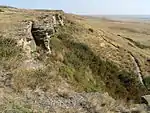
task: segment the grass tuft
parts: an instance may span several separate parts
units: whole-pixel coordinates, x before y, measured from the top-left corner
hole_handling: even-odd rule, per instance
[[[8,38],[0,37],[0,59],[8,60],[12,58],[13,58],[19,54],[20,54],[21,50],[21,48],[17,46],[17,44],[16,40],[12,39],[13,38]]]

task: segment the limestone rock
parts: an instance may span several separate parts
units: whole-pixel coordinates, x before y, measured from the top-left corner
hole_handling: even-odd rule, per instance
[[[142,96],[143,103],[144,103],[150,106],[150,95],[146,95]]]

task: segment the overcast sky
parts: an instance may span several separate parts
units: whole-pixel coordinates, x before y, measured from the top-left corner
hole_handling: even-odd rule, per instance
[[[121,14],[142,15],[150,15],[150,0],[0,0],[0,5],[8,5],[20,8],[27,8],[52,9],[61,9],[68,13],[85,14]]]

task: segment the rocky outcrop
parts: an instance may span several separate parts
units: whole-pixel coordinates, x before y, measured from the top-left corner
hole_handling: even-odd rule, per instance
[[[31,58],[31,53],[35,52],[36,50],[36,44],[33,37],[32,36],[31,32],[32,26],[33,23],[30,21],[26,21],[24,22],[26,26],[24,30],[25,34],[25,37],[22,37],[19,41],[18,39],[18,44],[17,42],[18,46],[21,46],[24,51],[27,57],[28,55],[28,58]]]
[[[143,79],[143,75],[142,75],[140,67],[138,61],[134,56],[134,54],[133,56],[130,52],[130,54],[135,66],[135,70],[140,82],[144,87],[145,85]]]
[[[64,25],[63,20],[61,16],[57,14],[54,15],[49,15],[51,16],[45,15],[46,16],[42,17],[42,20],[34,21],[33,20],[31,31],[33,37],[37,46],[40,47],[48,53],[51,54],[50,43],[50,39],[55,32],[56,34],[57,28],[60,24],[62,26]]]
[[[44,15],[37,17],[37,19],[30,21],[31,20],[26,21],[22,21],[26,23],[26,26],[25,31],[26,37],[19,40],[18,41],[18,45],[22,47],[26,54],[26,56],[30,57],[31,59],[31,53],[37,52],[42,54],[45,53],[51,54],[50,41],[51,37],[56,33],[59,26],[64,26],[64,24],[62,16],[59,14],[53,14],[49,15]]]

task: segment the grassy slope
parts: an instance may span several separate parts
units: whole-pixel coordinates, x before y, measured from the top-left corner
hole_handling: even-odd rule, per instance
[[[65,28],[60,31],[51,41],[53,50],[54,51],[63,54],[64,59],[64,60],[59,66],[58,64],[59,70],[58,76],[62,76],[70,85],[72,85],[77,92],[81,92],[83,91],[90,92],[105,91],[109,92],[109,94],[115,98],[129,99],[137,99],[145,92],[141,92],[142,88],[139,83],[136,77],[132,72],[128,72],[125,70],[121,69],[116,65],[112,62],[108,60],[105,60],[95,54],[86,44],[76,41],[78,36],[81,36],[75,33],[76,30],[78,33],[88,32],[88,29],[84,29],[84,28],[77,24],[72,24],[68,23]],[[47,70],[48,71],[44,70],[25,72],[25,74],[20,74],[19,72],[18,76],[15,76],[15,81],[17,89],[22,89],[25,87],[30,87],[31,89],[35,89],[36,87],[40,87],[44,86],[48,89],[50,87],[48,83],[49,82],[51,78],[48,70],[51,70],[51,68],[47,67]],[[47,65],[51,62],[57,62],[57,61],[56,57],[51,57],[46,61]],[[64,55],[62,51],[65,51]],[[58,65],[54,63],[56,66]]]
[[[123,60],[127,59],[117,58],[120,62],[122,61],[128,64],[120,65],[114,62],[113,57],[117,52],[118,57],[122,55],[122,56],[126,56],[124,52],[120,50],[112,49],[109,44],[105,42],[106,48],[102,48],[98,40],[99,34],[95,32],[95,28],[93,29],[71,19],[70,20],[68,16],[66,22],[67,23],[65,27],[60,30],[52,39],[51,44],[54,53],[59,53],[63,57],[63,61],[58,58],[60,57],[50,56],[45,62],[44,57],[40,59],[46,67],[46,69],[36,70],[37,71],[31,70],[17,70],[17,73],[14,73],[12,77],[14,82],[13,87],[16,91],[21,92],[25,88],[37,89],[36,87],[43,88],[48,91],[51,87],[50,81],[54,83],[59,85],[61,78],[60,80],[58,76],[62,77],[68,84],[73,87],[75,91],[80,92],[84,91],[89,92],[94,92],[107,91],[113,97],[119,99],[139,99],[140,96],[145,93],[144,89],[140,85],[135,74],[131,70],[125,69],[131,67],[130,60],[127,62]],[[5,22],[1,19],[0,24],[4,26],[0,28],[3,36],[0,39],[0,58],[5,60],[1,60],[1,66],[6,69],[6,63],[9,71],[14,69],[11,62],[13,58],[13,65],[21,63],[20,59],[22,59],[20,53],[23,54],[23,52],[20,48],[16,46],[16,39],[21,37],[21,35],[17,35],[19,32],[17,27],[22,20],[36,18],[33,16],[29,16],[32,14],[29,12],[25,12],[25,14],[17,12],[19,13],[11,15],[8,13],[4,14],[0,14],[4,18],[6,19]],[[107,56],[106,50],[113,52],[111,56]],[[57,72],[57,76],[50,74],[53,70]],[[74,19],[80,22],[80,16]],[[6,32],[6,26],[9,26],[9,28]],[[19,69],[16,65],[15,69]],[[127,65],[126,68],[124,68],[124,65]],[[105,41],[101,39],[101,41]],[[20,28],[22,30],[24,29]]]
[[[106,32],[105,33],[105,37],[112,41],[113,42],[117,44],[119,44],[119,46],[129,51],[133,54],[135,55],[138,60],[140,65],[143,77],[147,79],[148,76],[150,76],[150,65],[149,61],[150,57],[150,51],[149,44],[150,46],[149,38],[150,40],[149,29],[149,23],[139,22],[120,21],[117,21],[103,20],[99,18],[87,18],[81,23],[88,24],[93,28],[95,28],[101,32],[102,31]],[[127,61],[128,60],[123,57],[121,58],[126,60],[123,61]],[[130,64],[130,68],[132,68],[134,66]],[[118,53],[121,54],[121,52]],[[126,63],[121,63],[124,64]],[[116,59],[115,60],[116,62]]]
[[[138,97],[140,94],[142,89],[137,81],[136,75],[135,75],[131,72],[127,72],[127,71],[123,69],[119,69],[119,67],[114,63],[108,60],[105,60],[98,56],[97,56],[95,52],[84,43],[73,41],[77,39],[74,33],[74,31],[80,32],[78,33],[81,34],[85,32],[91,34],[91,33],[87,31],[90,29],[82,29],[81,25],[77,26],[72,24],[68,24],[67,28],[62,33],[58,35],[58,38],[62,41],[65,46],[65,47],[69,49],[65,56],[64,64],[62,73],[63,71],[63,75],[68,78],[73,79],[73,81],[77,82],[81,88],[83,87],[82,91],[83,90],[88,91],[99,91],[104,90],[109,92],[113,97],[118,98],[133,98],[131,99]],[[135,94],[139,94],[138,96]],[[136,95],[135,97],[133,96]]]

